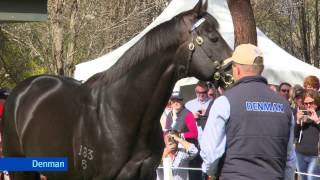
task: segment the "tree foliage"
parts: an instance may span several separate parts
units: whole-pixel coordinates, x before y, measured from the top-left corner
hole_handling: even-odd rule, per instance
[[[0,32],[0,69],[0,87],[11,87],[13,86],[22,80],[33,75],[45,73],[46,71],[43,65],[43,63],[40,59],[36,57],[31,58],[24,55],[32,53],[30,51],[20,47],[13,41],[9,41],[4,34]]]
[[[292,55],[308,63],[319,67],[319,4],[318,5],[319,0],[259,0],[261,1],[256,0],[251,2],[255,13],[257,25],[266,35]]]
[[[44,73],[72,76],[75,65],[81,62],[96,58],[103,55],[125,43],[141,31],[165,8],[166,0],[129,0],[131,1],[120,0],[115,1],[105,0],[48,0],[48,9],[49,17],[47,22],[3,24],[1,26],[1,31],[3,36],[9,44],[14,44],[15,47],[6,47],[9,55],[9,50],[14,53],[10,56],[18,57],[15,48],[18,49],[25,66],[20,66],[17,62],[10,60],[7,56],[3,56],[4,60],[11,63],[17,63],[16,71],[26,73],[26,75],[18,74],[12,74],[13,71],[8,71],[3,65],[0,68],[6,76],[13,77],[18,76],[14,82],[8,84],[14,84],[29,75]]]

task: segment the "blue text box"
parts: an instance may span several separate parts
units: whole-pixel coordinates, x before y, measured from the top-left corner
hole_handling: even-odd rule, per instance
[[[16,157],[3,157],[5,158],[0,158],[0,171],[52,171],[67,171],[68,169],[68,163],[67,158],[63,157],[28,157],[24,158]]]

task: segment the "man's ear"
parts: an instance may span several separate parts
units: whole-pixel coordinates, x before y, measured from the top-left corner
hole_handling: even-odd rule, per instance
[[[238,65],[234,66],[236,67],[236,71],[237,77],[240,77],[241,76],[243,72],[240,66]]]
[[[238,65],[234,64],[232,66],[232,73],[234,77],[239,77],[240,69]]]

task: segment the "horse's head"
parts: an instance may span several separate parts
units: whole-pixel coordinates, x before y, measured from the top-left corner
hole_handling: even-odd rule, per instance
[[[206,12],[207,6],[207,2],[203,5],[201,0],[196,6],[196,7],[182,16],[182,20],[186,26],[186,30],[182,31],[183,43],[179,49],[184,49],[184,51],[179,51],[187,54],[183,60],[188,62],[182,62],[181,63],[182,59],[180,59],[181,64],[184,64],[187,76],[193,76],[199,79],[209,81],[215,81],[215,85],[220,85],[224,86],[228,83],[229,79],[232,79],[231,75],[229,76],[231,72],[231,68],[230,64],[224,64],[224,60],[230,57],[232,52],[230,48],[226,42],[218,32],[218,23],[215,18]],[[179,58],[184,56],[178,56]]]

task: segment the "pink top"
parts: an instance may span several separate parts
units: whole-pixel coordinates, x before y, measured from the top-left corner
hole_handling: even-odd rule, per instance
[[[198,135],[197,127],[196,126],[196,122],[194,117],[192,113],[190,112],[188,112],[185,118],[185,124],[189,130],[188,132],[183,133],[184,138],[195,139],[197,139]]]

